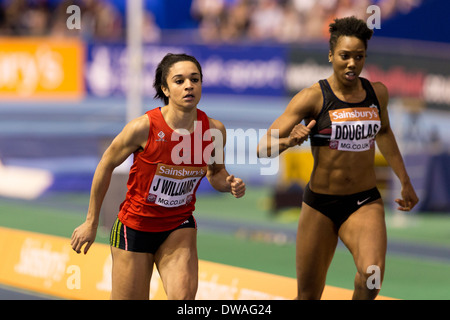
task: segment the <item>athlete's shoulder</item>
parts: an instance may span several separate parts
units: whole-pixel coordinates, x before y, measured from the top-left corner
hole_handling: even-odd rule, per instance
[[[297,94],[308,98],[312,98],[315,99],[322,96],[322,90],[320,84],[317,82],[312,85],[301,90],[301,91]]]
[[[146,113],[142,116],[146,116],[151,118],[156,119],[162,115],[161,112],[161,107],[156,107],[154,108],[149,110],[145,112]]]
[[[292,99],[290,104],[293,108],[297,110],[301,109],[303,110],[307,110],[307,113],[311,113],[315,114],[321,107],[323,103],[323,97],[321,88],[318,82],[308,87],[303,89],[295,95]]]
[[[138,117],[132,120],[127,124],[125,128],[128,132],[130,134],[133,136],[138,137],[144,137],[148,135],[149,130],[150,126],[150,122],[149,118],[146,113],[143,115]]]
[[[387,88],[383,83],[378,81],[379,82],[370,82],[379,101],[382,105],[387,105],[387,103],[389,99],[389,93]]]
[[[377,95],[380,94],[386,95],[388,94],[388,90],[387,88],[382,82],[378,81],[374,82],[370,81],[369,82],[372,86],[374,90],[377,94]]]
[[[225,131],[225,127],[223,123],[219,120],[209,117],[208,118],[211,130],[212,129],[217,129],[221,131]]]
[[[322,91],[320,86],[319,83],[316,83],[311,86],[303,89],[295,95],[293,99],[310,102],[316,102],[317,100],[322,98]]]
[[[132,120],[126,124],[122,130],[117,136],[114,140],[115,141],[122,147],[129,148],[135,150],[140,147],[144,147],[147,141],[149,133],[149,121],[147,115],[143,115],[139,117]]]

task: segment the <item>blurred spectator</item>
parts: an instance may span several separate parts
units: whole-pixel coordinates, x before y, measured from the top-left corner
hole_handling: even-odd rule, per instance
[[[243,35],[247,34],[250,23],[250,13],[251,11],[250,0],[245,0],[241,1],[236,1],[229,6],[228,10],[228,14],[223,15],[223,22],[220,28],[222,33],[220,33],[221,39],[225,42],[233,42],[243,40]]]
[[[276,29],[276,40],[277,40],[283,43],[291,43],[300,41],[305,32],[304,27],[304,18],[299,11],[295,9],[293,2],[288,2],[283,10],[283,22],[278,25]]]
[[[151,12],[146,12],[144,13],[143,22],[143,42],[148,43],[152,43],[157,42],[160,40],[161,36],[161,31],[159,27],[156,24],[154,16]]]
[[[202,39],[208,42],[221,39],[221,28],[223,23],[223,19],[225,14],[225,0],[217,0],[213,1],[207,0],[193,0],[191,8],[191,14],[194,18],[199,21],[199,32]]]
[[[261,40],[276,40],[277,30],[284,22],[283,20],[284,16],[283,10],[281,6],[279,5],[278,0],[259,0],[255,8],[252,12],[250,19],[249,35],[250,39],[258,41]]]
[[[123,20],[117,9],[110,3],[107,1],[96,0],[95,3],[95,34],[94,32],[95,38],[102,40],[113,40],[122,39],[124,35],[124,31]]]
[[[38,36],[45,35],[48,29],[49,9],[46,1],[33,1],[29,3],[25,0],[14,0],[16,1],[9,0],[2,3],[2,20],[0,23],[0,33],[4,35],[33,35]]]
[[[52,19],[50,24],[49,35],[57,37],[80,36],[80,30],[75,29],[69,30],[67,26],[66,22],[68,18],[68,15],[66,11],[68,6],[74,4],[74,1],[67,0],[63,1],[57,6],[55,8],[52,15]],[[83,15],[81,15],[82,20],[81,24],[84,30],[88,29],[88,24],[85,24],[85,16],[89,16],[83,12]]]
[[[305,28],[304,39],[306,40],[321,39],[325,37],[325,29],[329,22],[332,10],[333,7],[328,6],[323,4],[324,1],[316,1],[307,14],[305,22]]]
[[[41,2],[34,5],[30,7],[28,7],[26,11],[22,13],[20,22],[22,26],[25,34],[27,29],[29,31],[29,36],[44,36],[47,34],[49,25],[49,19],[50,13],[49,9],[46,5],[45,1],[41,1]]]

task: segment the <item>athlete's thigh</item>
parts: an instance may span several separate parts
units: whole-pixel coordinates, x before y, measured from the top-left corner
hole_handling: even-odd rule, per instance
[[[326,274],[333,257],[336,247],[338,239],[337,232],[333,222],[327,217],[303,202],[298,225],[296,247],[296,258],[299,298],[303,295],[319,299],[325,284]]]
[[[198,281],[198,265],[197,242],[197,230],[194,228],[181,228],[173,231],[159,248],[155,255],[155,262],[167,295],[168,299],[172,300],[185,299],[194,299],[197,291]]]
[[[132,252],[117,248],[111,246],[112,262],[112,282],[111,299],[115,300],[120,299],[145,300],[149,299],[149,289],[153,268],[153,255],[149,253]]]
[[[384,208],[382,200],[379,199],[360,208],[356,211],[344,222],[339,231],[339,235],[344,244],[345,244],[352,254],[358,271],[362,274],[367,273],[367,268],[374,265],[384,270],[386,250],[387,248],[387,239]]]

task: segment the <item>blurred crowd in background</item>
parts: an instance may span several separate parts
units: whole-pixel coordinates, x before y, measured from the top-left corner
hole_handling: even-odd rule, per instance
[[[114,5],[112,1],[82,0],[2,0],[0,8],[0,34],[4,36],[32,36],[36,37],[43,36],[82,36],[87,39],[104,40],[119,40],[124,37],[124,27],[125,29],[124,17]],[[69,15],[66,11],[69,5],[79,5],[81,13],[81,30],[68,30],[66,22]]]
[[[334,18],[354,15],[364,20],[369,16],[366,11],[371,4],[376,3],[383,13],[383,19],[388,19],[398,12],[406,13],[420,4],[420,0],[381,0],[377,1],[361,0],[224,0],[213,1],[204,0],[194,0],[191,12],[193,17],[199,21],[199,31],[202,39],[206,41],[216,41],[229,42],[242,40],[291,42],[306,41],[325,38],[329,37],[328,26]]]
[[[397,14],[405,14],[419,6],[423,0],[258,0],[191,0],[189,15],[197,38],[204,42],[221,42],[230,43],[244,41],[272,41],[284,43],[322,39],[328,37],[328,25],[334,18],[353,15],[366,20],[371,14],[366,12],[371,3],[380,7],[383,21]],[[80,36],[87,40],[104,41],[120,41],[126,38],[126,0],[0,0],[0,36]],[[144,42],[159,42],[168,26],[159,26],[154,14],[147,6],[144,16]],[[65,10],[72,4],[78,5],[81,10],[82,29],[78,30],[69,30],[65,24],[69,15]]]

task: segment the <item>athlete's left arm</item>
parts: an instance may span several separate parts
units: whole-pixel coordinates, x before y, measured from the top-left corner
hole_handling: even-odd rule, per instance
[[[214,140],[214,148],[211,155],[211,160],[208,165],[207,174],[207,178],[212,186],[217,190],[221,192],[230,192],[234,197],[239,198],[245,195],[245,184],[242,179],[241,179],[229,174],[226,169],[224,162],[224,148],[226,141],[226,131],[224,126],[220,121],[210,118],[209,121],[211,134]]]
[[[402,186],[401,195],[402,199],[396,199],[395,201],[399,205],[398,210],[405,211],[409,211],[416,205],[419,200],[411,183],[409,176],[405,167],[403,159],[399,149],[393,132],[390,126],[388,111],[387,109],[389,97],[388,91],[384,84],[377,82],[372,84],[380,104],[380,110],[381,128],[376,137],[376,141],[379,149],[382,154],[400,181]]]

